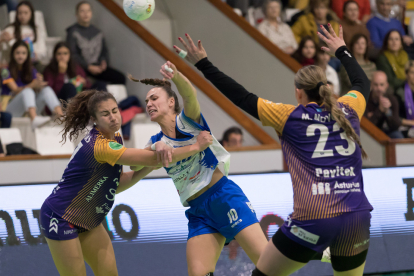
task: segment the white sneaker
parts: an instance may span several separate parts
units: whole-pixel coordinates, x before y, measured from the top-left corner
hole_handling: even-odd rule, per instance
[[[322,262],[332,263],[331,262],[331,257],[330,248],[328,247],[324,250],[323,255],[321,261]]]
[[[32,122],[32,129],[33,131],[37,128],[42,126],[48,123],[51,119],[50,117],[36,116]]]

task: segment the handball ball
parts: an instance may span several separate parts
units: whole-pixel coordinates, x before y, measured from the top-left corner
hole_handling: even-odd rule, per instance
[[[138,21],[140,21],[148,19],[153,13],[155,9],[155,0],[124,0],[123,3],[123,8],[127,16],[132,19]]]

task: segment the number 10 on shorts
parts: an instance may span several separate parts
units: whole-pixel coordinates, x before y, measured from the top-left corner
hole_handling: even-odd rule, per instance
[[[232,223],[238,220],[238,216],[236,210],[234,209],[232,209],[227,213],[230,223]]]

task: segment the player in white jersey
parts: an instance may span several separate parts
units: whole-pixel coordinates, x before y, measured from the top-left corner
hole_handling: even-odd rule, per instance
[[[235,238],[248,255],[252,262],[256,264],[261,253],[267,244],[267,240],[258,222],[254,209],[240,187],[226,177],[228,173],[230,155],[214,137],[213,144],[204,151],[176,163],[172,163],[165,169],[174,182],[182,204],[190,207],[185,213],[189,221],[188,225],[189,231],[187,246],[187,259],[189,276],[198,276],[213,275],[216,263],[224,245]],[[171,62],[166,62],[160,71],[165,78],[173,81],[183,99],[185,109],[181,112],[177,96],[171,88],[170,82],[154,79],[139,80],[140,82],[156,86],[148,92],[146,99],[146,109],[152,121],[157,122],[160,126],[162,131],[152,137],[146,148],[163,152],[164,144],[156,142],[161,141],[174,148],[193,144],[201,131],[210,131],[206,121],[200,111],[196,90],[185,76],[179,72]],[[224,163],[224,173],[217,168],[219,163]],[[173,72],[168,72],[165,66],[171,68]],[[134,81],[138,81],[130,77]]]

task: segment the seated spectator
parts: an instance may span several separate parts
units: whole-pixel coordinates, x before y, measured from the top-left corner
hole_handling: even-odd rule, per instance
[[[373,62],[368,59],[368,37],[362,34],[356,34],[352,39],[349,45],[349,50],[350,48],[351,53],[364,71],[368,78],[372,81],[372,76],[375,71],[377,71],[377,67]],[[349,92],[351,88],[351,83],[347,73],[344,67],[342,66],[339,74],[341,85],[341,95]]]
[[[331,1],[331,7],[332,9],[337,15],[340,19],[344,19],[344,18],[346,11],[346,7],[347,3],[351,2],[357,5],[358,7],[358,15],[357,20],[362,21],[362,24],[365,24],[370,18],[371,12],[371,8],[370,1],[368,0],[355,0],[351,1],[345,0],[333,0],[335,1]],[[352,7],[353,10],[355,10],[355,7]]]
[[[79,92],[83,90],[92,88],[106,91],[106,84],[98,80],[93,86],[87,79],[85,71],[74,61],[70,52],[69,47],[65,42],[61,42],[55,45],[52,59],[44,72],[44,79],[55,92],[57,94],[58,98],[67,102],[71,98],[75,96]]]
[[[298,48],[298,44],[296,41],[292,31],[289,26],[281,21],[280,16],[281,9],[282,5],[280,0],[266,0],[263,6],[263,12],[265,15],[265,20],[259,24],[258,29],[260,32],[287,54],[291,55]]]
[[[360,9],[356,1],[347,1],[343,6],[343,18],[340,22],[343,28],[344,42],[349,46],[353,37],[357,34],[362,34],[369,38],[370,34],[364,23],[361,22],[358,18],[360,13]]]
[[[396,30],[400,33],[403,38],[404,43],[408,46],[413,43],[413,39],[406,35],[401,22],[396,19],[390,17],[390,13],[392,5],[392,0],[376,0],[377,4],[378,11],[367,23],[367,28],[370,33],[370,38],[373,45],[378,51],[383,45],[386,35],[392,30]]]
[[[301,41],[297,50],[292,56],[295,59],[303,66],[312,65],[315,65],[316,45],[314,41],[311,37],[305,37]]]
[[[323,44],[318,46],[316,52],[315,65],[321,67],[325,72],[328,83],[329,81],[333,87],[333,90],[334,94],[339,96],[340,92],[340,87],[338,75],[336,71],[328,64],[331,58],[331,56],[326,52],[321,49],[323,45],[324,46],[326,47],[327,46]]]
[[[400,21],[402,21],[404,16],[404,12],[406,8],[406,4],[407,0],[393,0],[393,3],[391,4],[390,15],[391,18],[395,18]],[[371,10],[371,14],[374,14],[378,11],[377,6],[377,0],[370,0]]]
[[[414,61],[410,61],[406,68],[407,81],[404,86],[399,88],[396,92],[396,96],[400,101],[400,115],[402,119],[402,125],[410,127],[408,134],[409,137],[414,138],[414,80]]]
[[[377,68],[382,71],[386,73],[390,85],[395,91],[403,85],[406,79],[405,68],[409,60],[408,54],[403,48],[402,42],[403,44],[402,38],[400,34],[397,30],[392,30],[386,35],[383,46],[382,53],[377,60]]]
[[[319,38],[317,34],[319,32],[323,33],[320,27],[322,25],[326,28],[328,28],[327,24],[330,23],[337,34],[339,31],[339,24],[335,19],[336,15],[330,14],[329,7],[329,0],[311,0],[307,12],[303,15],[296,21],[292,27],[292,30],[298,43],[306,36],[311,36],[315,42],[319,43]]]
[[[226,147],[242,147],[243,145],[243,134],[242,130],[238,127],[231,127],[224,132],[222,140],[220,141],[223,146]]]
[[[43,32],[39,31],[36,25],[35,20],[34,9],[32,5],[29,1],[23,1],[18,4],[16,10],[16,14],[15,21],[7,26],[2,33],[0,40],[0,42],[3,41],[8,42],[10,48],[18,40],[23,40],[29,45],[32,62],[38,67],[42,67],[39,63],[43,64],[47,63],[46,57],[47,59],[46,34]]]
[[[77,18],[78,22],[68,28],[67,29],[67,43],[75,61],[82,66],[85,71],[95,79],[100,80],[114,84],[125,84],[126,80],[124,75],[120,72],[108,66],[109,60],[108,51],[102,31],[91,24],[92,14],[91,5],[85,1],[77,3],[76,10]]]
[[[47,117],[41,117],[37,116],[37,109],[40,113],[46,105],[52,111],[59,116],[63,115],[60,103],[52,89],[43,80],[43,76],[37,73],[36,69],[33,68],[29,54],[30,53],[28,45],[24,41],[20,40],[13,45],[11,52],[10,63],[7,69],[3,69],[2,74],[2,102],[3,106],[7,104],[6,111],[10,113],[15,117],[21,117],[27,112],[32,122],[33,129],[42,125],[51,120]]]
[[[365,116],[375,125],[379,128],[383,130],[390,138],[404,138],[403,133],[398,129],[401,125],[401,120],[399,116],[399,108],[397,99],[392,93],[392,89],[389,90],[389,85],[387,80],[387,76],[384,72],[380,71],[376,71],[373,76],[371,83],[371,87],[372,91],[369,98],[364,116]]]

